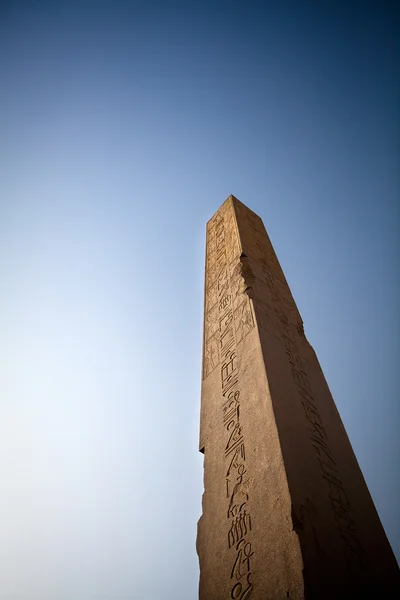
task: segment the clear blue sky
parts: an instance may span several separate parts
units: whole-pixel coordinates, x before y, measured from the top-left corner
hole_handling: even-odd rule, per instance
[[[398,17],[394,2],[287,2],[133,2],[8,0],[0,8],[1,129],[0,238],[0,394],[1,400],[0,597],[19,593],[27,600],[86,600],[97,597],[143,600],[196,600],[198,573],[195,539],[202,492],[202,457],[197,451],[200,389],[205,223],[231,192],[263,218],[305,323],[305,332],[317,353],[393,548],[400,558],[399,405],[399,206]]]

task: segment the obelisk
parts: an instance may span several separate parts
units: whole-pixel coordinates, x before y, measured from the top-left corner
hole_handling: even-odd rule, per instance
[[[233,196],[229,197],[207,224],[203,359],[200,440],[200,451],[204,453],[204,477],[203,512],[198,525],[197,549],[200,563],[199,600],[332,600],[400,597],[398,567],[315,353],[305,336],[301,318],[261,219]]]

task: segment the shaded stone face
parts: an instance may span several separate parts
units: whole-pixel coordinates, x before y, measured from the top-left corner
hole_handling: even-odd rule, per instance
[[[377,597],[399,591],[398,568],[315,354],[304,334],[302,321],[261,219],[231,195],[207,224],[207,232],[200,449],[204,454],[204,479],[203,512],[198,525],[197,549],[200,563],[199,600],[259,600],[360,598],[374,592]]]

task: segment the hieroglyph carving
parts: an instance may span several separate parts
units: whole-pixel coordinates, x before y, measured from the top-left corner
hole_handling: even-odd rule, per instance
[[[227,347],[227,336],[230,332],[229,328],[225,327],[227,320],[233,320],[237,343],[244,339],[254,326],[254,319],[249,300],[249,293],[245,294],[246,288],[244,281],[245,270],[240,254],[238,235],[232,206],[224,204],[207,227],[206,278],[204,336],[203,380],[221,363],[221,347]],[[221,329],[223,329],[225,339],[221,340]]]
[[[250,485],[246,465],[244,430],[240,420],[241,402],[239,384],[239,364],[238,345],[254,327],[254,319],[250,300],[246,290],[239,253],[239,245],[233,208],[225,203],[209,225],[207,239],[206,314],[205,323],[204,378],[208,376],[217,366],[211,358],[212,349],[218,340],[218,353],[214,351],[214,356],[218,357],[221,381],[222,397],[222,423],[224,430],[224,458],[226,466],[225,478],[227,507],[226,516],[228,522],[227,533],[227,551],[232,553],[231,586],[231,599],[236,600],[248,600],[253,593],[252,572],[252,560],[253,552],[251,538],[252,521],[249,506],[249,489]],[[218,323],[217,333],[214,332]]]
[[[326,483],[337,526],[345,547],[346,555],[350,571],[355,568],[368,569],[369,565],[368,558],[359,541],[354,520],[351,514],[350,503],[329,445],[327,435],[309,383],[306,371],[297,348],[296,335],[304,336],[302,324],[298,323],[295,329],[288,316],[288,300],[282,296],[282,282],[268,269],[264,269],[264,281],[268,286],[275,316],[285,348],[293,379],[296,385],[305,416],[309,426],[310,440],[320,466],[322,476]]]

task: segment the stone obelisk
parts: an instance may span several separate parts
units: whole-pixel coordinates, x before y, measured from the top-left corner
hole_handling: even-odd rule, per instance
[[[198,525],[197,549],[200,563],[199,600],[332,600],[400,597],[398,567],[316,356],[305,336],[301,318],[261,219],[231,195],[207,224],[203,367],[200,438],[200,451],[204,453],[204,477],[203,512]]]

